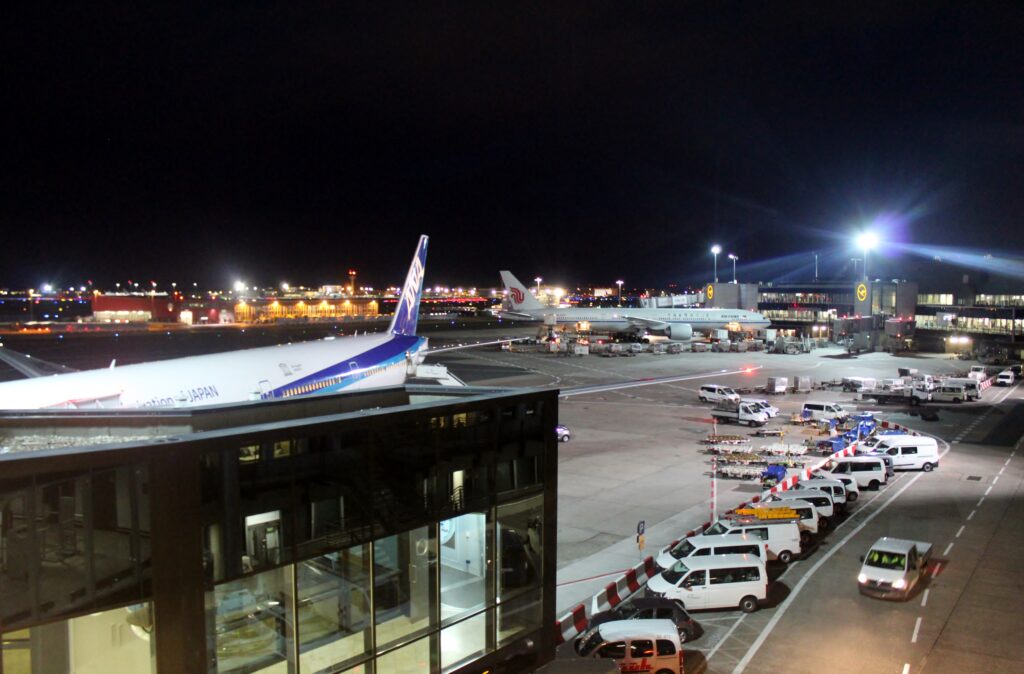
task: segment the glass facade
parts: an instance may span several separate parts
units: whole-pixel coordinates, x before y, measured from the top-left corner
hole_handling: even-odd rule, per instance
[[[0,479],[0,611],[3,615],[3,672],[148,672],[246,672],[453,672],[503,660],[502,648],[522,650],[525,637],[553,647],[554,591],[553,547],[556,396],[553,391],[511,395],[491,393],[473,405],[443,400],[409,411],[344,415],[195,435],[186,440],[48,457],[36,464],[26,455]],[[102,632],[94,652],[77,638],[88,630]]]

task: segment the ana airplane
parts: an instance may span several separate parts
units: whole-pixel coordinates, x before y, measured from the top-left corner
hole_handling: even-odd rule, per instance
[[[769,327],[771,321],[759,313],[737,309],[660,308],[611,308],[603,307],[585,308],[581,307],[565,308],[544,307],[510,271],[501,271],[500,275],[507,292],[507,299],[511,310],[502,314],[515,318],[539,321],[553,321],[557,325],[575,325],[582,322],[589,322],[590,329],[599,332],[622,333],[651,333],[665,336],[672,340],[683,341],[690,340],[695,330],[706,332],[712,329],[728,329],[736,331],[752,330]]]
[[[256,400],[268,400],[311,394],[400,385],[425,355],[427,339],[415,335],[426,260],[428,236],[421,236],[387,332],[345,337],[332,337],[313,342],[259,348],[131,365],[0,383],[0,409],[188,407]]]

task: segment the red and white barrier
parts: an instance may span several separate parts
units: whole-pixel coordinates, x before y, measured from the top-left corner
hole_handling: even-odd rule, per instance
[[[609,584],[599,593],[593,597],[591,604],[591,615],[614,608],[642,587],[652,577],[659,572],[652,556],[648,556],[641,563],[629,570],[625,574]]]
[[[556,644],[561,644],[573,638],[584,631],[589,623],[584,604],[579,604],[569,613],[556,622]]]

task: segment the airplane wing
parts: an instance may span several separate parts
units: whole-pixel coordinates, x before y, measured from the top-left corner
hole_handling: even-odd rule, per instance
[[[663,331],[669,328],[669,324],[663,321],[648,319],[623,314],[623,317],[635,327],[640,327],[652,330]]]
[[[0,361],[6,364],[28,378],[42,377],[57,374],[75,372],[76,370],[62,365],[34,358],[29,355],[14,351],[0,345]]]
[[[485,346],[490,346],[523,341],[529,338],[512,338],[506,339],[496,340],[466,344],[459,344],[451,346],[442,347],[421,351],[420,354],[424,356],[429,356],[440,353],[460,350]]]
[[[535,316],[526,313],[511,311],[501,310],[499,314],[503,317],[507,317],[516,318],[535,321],[539,321],[544,319],[540,319]]]

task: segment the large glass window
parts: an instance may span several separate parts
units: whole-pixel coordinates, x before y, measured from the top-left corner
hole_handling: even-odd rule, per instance
[[[537,586],[542,583],[543,557],[542,543],[543,537],[543,495],[539,495],[497,507],[498,558],[500,572],[498,580],[498,597],[500,601],[521,590]]]
[[[299,645],[300,671],[307,672],[334,671],[372,655],[370,603],[370,547],[368,543],[325,555],[296,565],[298,592]]]
[[[209,672],[254,672],[274,664],[288,661],[293,637],[293,626],[291,612],[292,567],[287,566],[219,585],[206,593],[207,631],[207,647],[211,662]]]
[[[436,627],[437,613],[435,577],[437,560],[437,542],[429,527],[421,527],[404,533],[380,539],[374,543],[373,563],[374,567],[374,596],[377,643],[378,649]]]
[[[375,674],[426,674],[435,670],[431,665],[431,642],[436,638],[432,636],[420,639],[408,645],[390,652],[378,658],[376,662]]]
[[[492,558],[488,551],[490,537],[487,519],[484,513],[469,513],[441,522],[439,527],[441,620],[446,624],[483,609],[488,604],[491,567],[487,561]]]
[[[441,665],[442,671],[447,672],[487,652],[487,622],[488,614],[482,613],[457,623],[446,628],[441,631]]]

